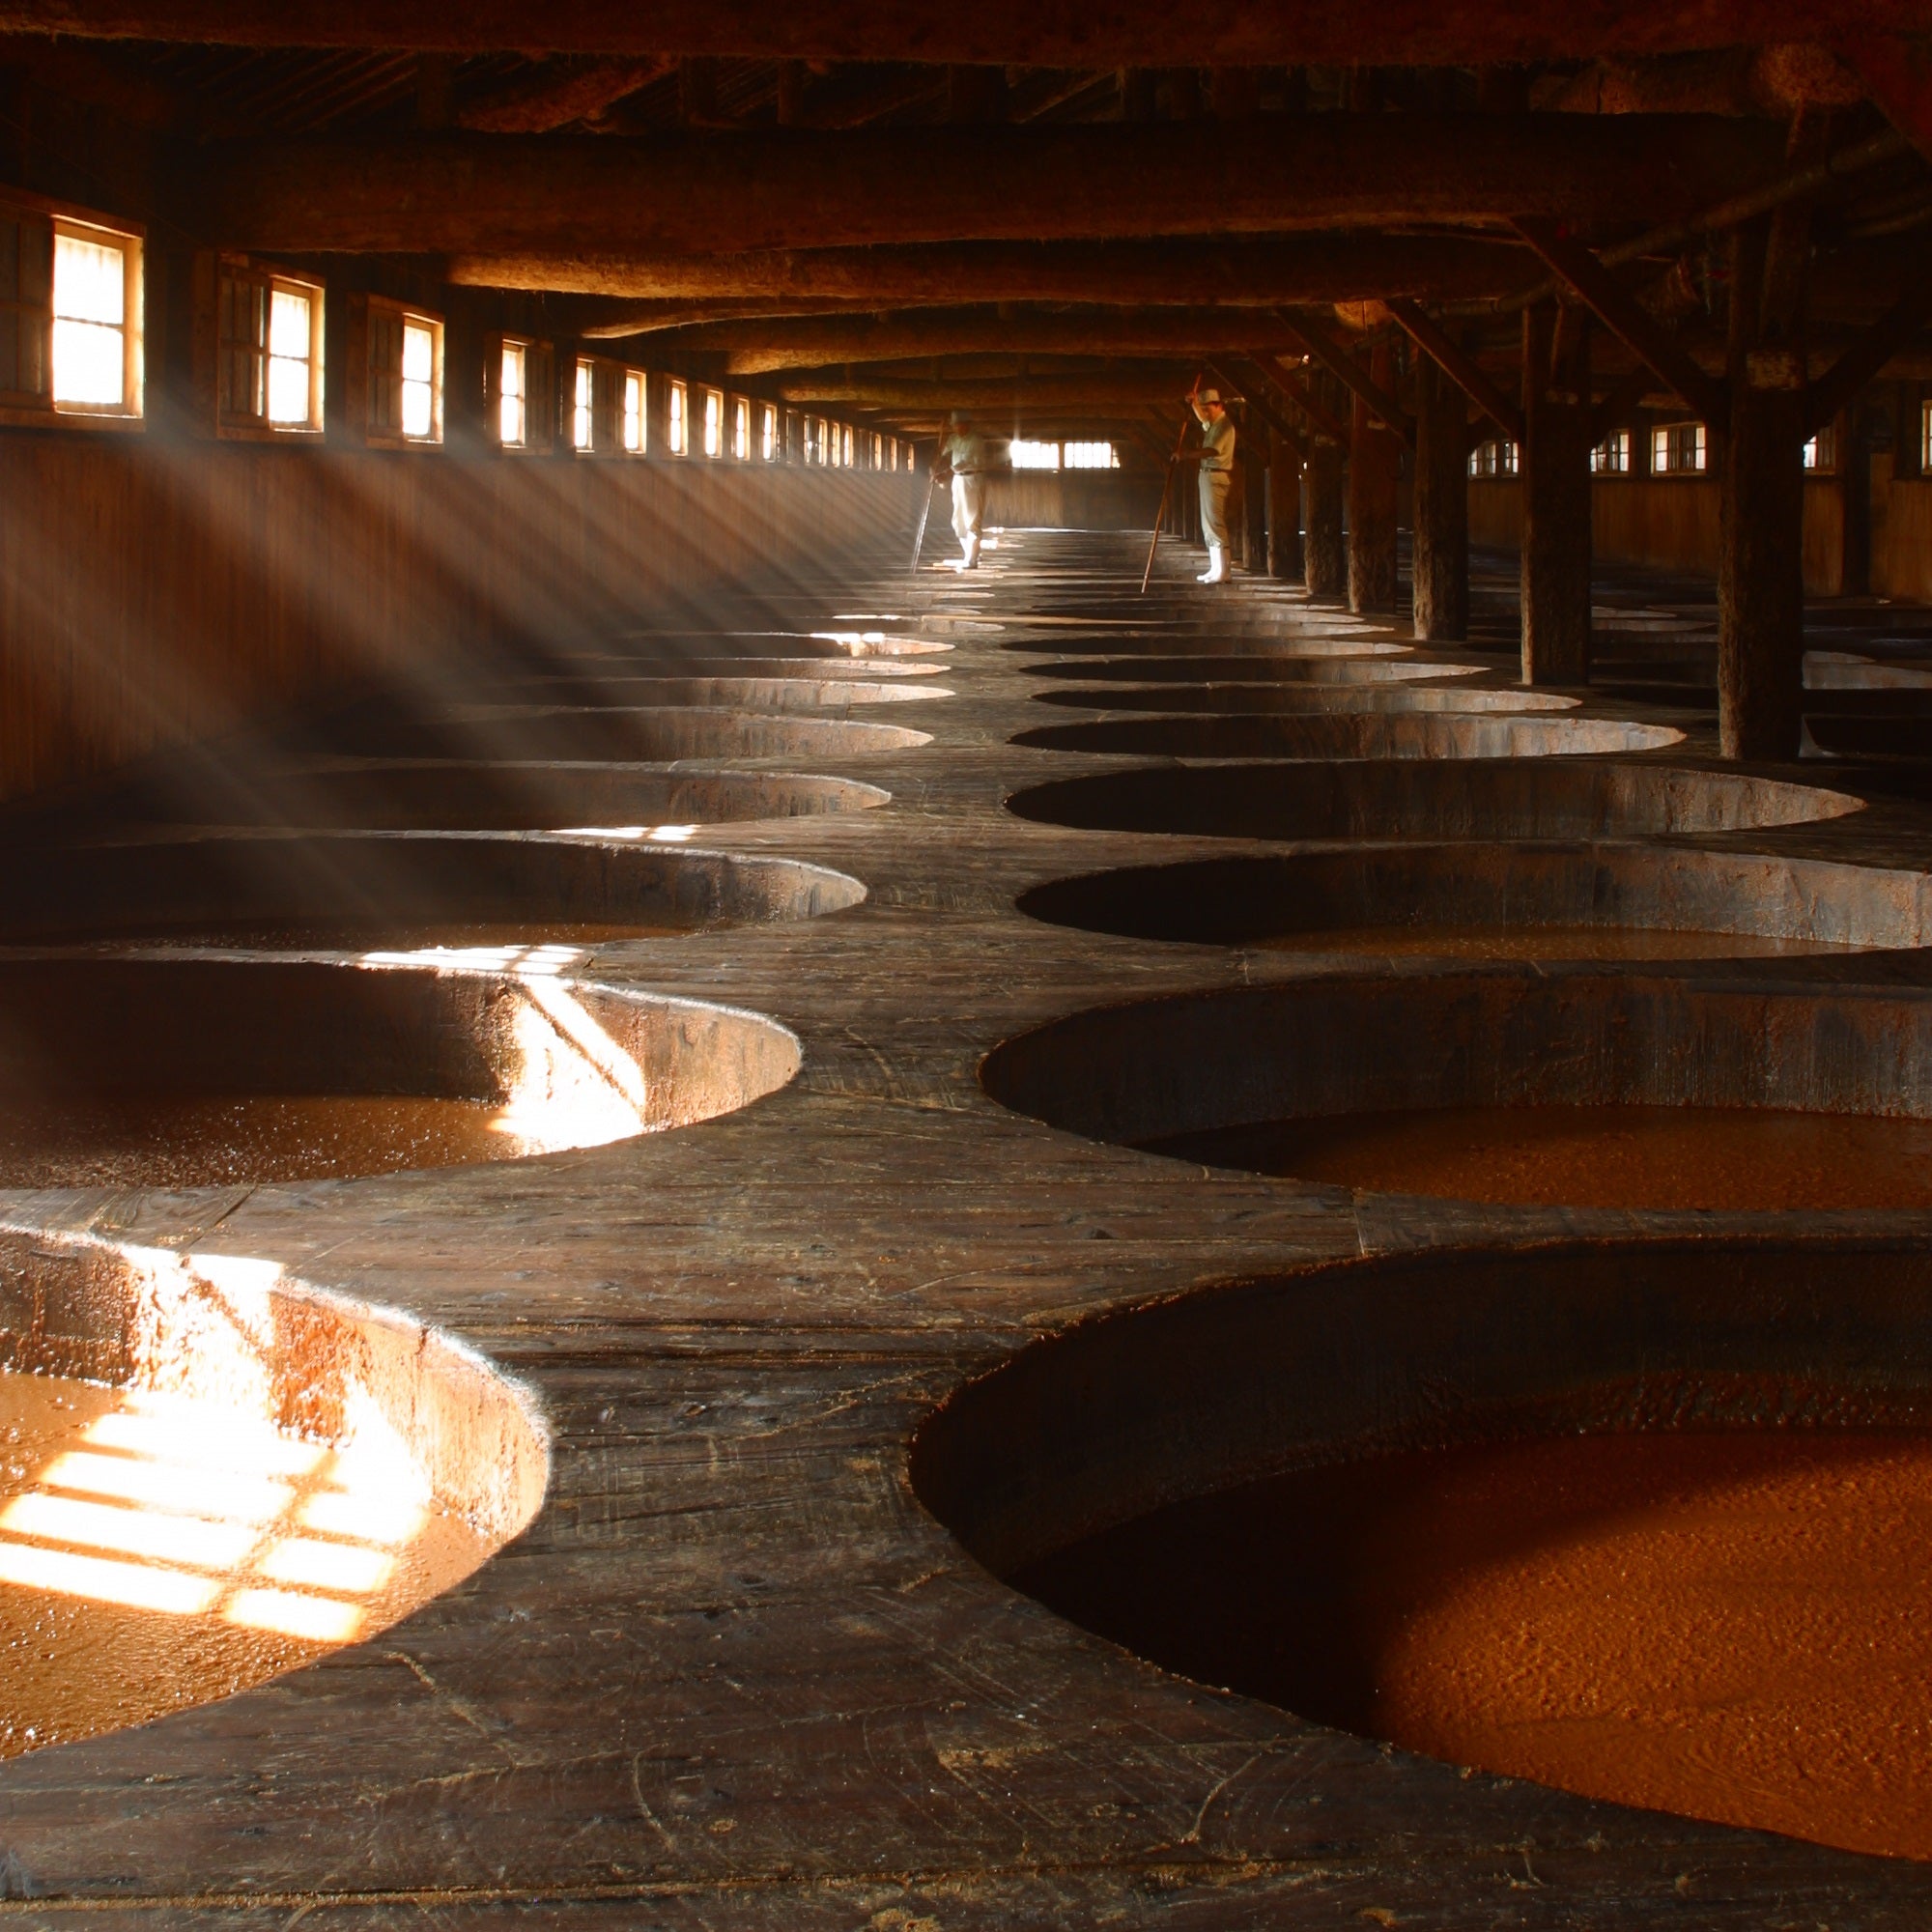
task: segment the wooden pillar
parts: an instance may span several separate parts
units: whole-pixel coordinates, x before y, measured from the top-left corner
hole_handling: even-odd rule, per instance
[[[1267,493],[1269,466],[1269,432],[1250,416],[1250,441],[1242,459],[1245,473],[1244,567],[1258,576],[1267,570],[1269,530]]]
[[[1524,684],[1576,686],[1589,682],[1592,545],[1589,347],[1586,316],[1579,307],[1543,302],[1524,310],[1522,404],[1525,435],[1521,455],[1522,528],[1520,561],[1521,673]]]
[[[1394,612],[1398,604],[1398,504],[1402,444],[1396,433],[1374,416],[1360,395],[1354,396],[1349,480],[1348,601],[1351,612]],[[1395,382],[1391,347],[1385,341],[1375,350],[1370,374],[1385,393]]]
[[[1729,373],[1730,421],[1721,444],[1721,503],[1719,556],[1719,675],[1720,750],[1728,759],[1781,760],[1797,756],[1802,737],[1804,626],[1803,549],[1804,363],[1801,351],[1789,342],[1767,342],[1762,306],[1766,282],[1767,225],[1762,220],[1742,225],[1733,236]]]
[[[1301,463],[1285,439],[1274,440],[1267,488],[1267,555],[1269,575],[1278,580],[1293,581],[1302,578],[1303,566],[1300,526]]]
[[[1339,443],[1319,435],[1311,440],[1305,472],[1304,537],[1304,585],[1310,597],[1338,598],[1346,594],[1348,577],[1344,534],[1344,450]]]
[[[1413,634],[1418,640],[1456,641],[1466,639],[1469,593],[1467,469],[1469,440],[1463,392],[1425,355],[1416,363],[1417,388],[1413,526]]]
[[[1869,440],[1864,430],[1863,412],[1855,405],[1840,412],[1834,430],[1838,489],[1841,505],[1840,594],[1868,595],[1871,586],[1872,505]]]

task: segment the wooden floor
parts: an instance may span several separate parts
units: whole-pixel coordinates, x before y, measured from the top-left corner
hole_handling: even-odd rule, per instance
[[[1599,1804],[1408,1756],[1167,1675],[1063,1624],[977,1567],[908,1491],[908,1436],[949,1388],[1073,1318],[1222,1277],[1437,1244],[1751,1224],[1747,1217],[1486,1209],[1362,1196],[1201,1169],[1075,1138],[1001,1109],[979,1087],[979,1061],[1003,1038],[1077,1008],[1160,992],[1334,971],[1333,957],[1126,941],[1029,921],[1012,902],[1029,885],[1112,866],[1226,853],[1228,840],[1063,830],[1008,813],[1006,796],[1038,780],[1151,762],[1014,746],[1015,733],[1089,715],[1037,702],[1032,664],[1119,652],[1098,617],[1165,634],[1177,649],[1395,637],[1261,581],[1199,590],[1177,545],[1143,606],[1132,537],[1014,531],[973,578],[868,561],[842,582],[772,587],[774,629],[885,631],[950,642],[936,696],[888,707],[931,742],[867,758],[764,761],[887,787],[883,809],[720,826],[698,844],[808,858],[863,879],[867,902],[828,917],[599,948],[582,975],[756,1009],[797,1031],[805,1065],[792,1086],[728,1118],[610,1147],[515,1163],[353,1181],[185,1193],[56,1193],[0,1198],[6,1222],[274,1261],[303,1280],[418,1313],[484,1350],[532,1387],[556,1435],[549,1498],[531,1529],[463,1586],[372,1641],[222,1705],[0,1765],[0,1923],[262,1927],[829,1928],[1298,1927],[1923,1928],[1932,1913],[1924,1869]],[[1909,766],[1795,768],[1875,800],[1849,818],[1697,843],[1924,866],[1932,819]],[[1647,718],[1689,733],[1646,762],[1712,764],[1710,713],[1592,698],[1581,716]],[[1605,625],[1648,609],[1703,637],[1697,588],[1609,583]],[[1835,617],[1828,647],[1909,654],[1927,639],[1894,612]],[[1485,578],[1477,645],[1500,643],[1503,586]],[[1428,653],[1501,685],[1508,660],[1481,651]],[[611,647],[660,661],[668,647],[637,637]]]

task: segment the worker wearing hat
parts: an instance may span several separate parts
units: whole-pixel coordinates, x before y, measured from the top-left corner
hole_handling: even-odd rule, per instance
[[[932,472],[935,479],[950,473],[952,498],[952,528],[962,544],[963,555],[955,568],[969,570],[978,567],[981,539],[980,531],[989,459],[987,440],[975,429],[968,412],[956,411],[949,416],[946,434],[942,437]]]
[[[1199,388],[1189,400],[1203,430],[1200,449],[1184,453],[1179,460],[1199,464],[1199,499],[1202,526],[1209,555],[1208,567],[1197,580],[1208,584],[1227,581],[1229,547],[1227,508],[1232,483],[1237,432],[1216,388]]]

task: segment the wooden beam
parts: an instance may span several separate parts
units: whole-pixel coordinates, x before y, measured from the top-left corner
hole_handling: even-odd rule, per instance
[[[1805,406],[1806,432],[1813,434],[1835,417],[1932,316],[1932,253],[1920,250],[1905,287],[1893,307],[1821,376],[1809,384]]]
[[[558,73],[546,73],[527,84],[473,99],[456,111],[456,124],[467,130],[505,134],[547,132],[596,114],[669,71],[674,64],[668,58],[603,61]]]
[[[1414,448],[1414,424],[1400,403],[1367,373],[1321,326],[1305,317],[1297,317],[1292,327],[1303,349],[1340,380],[1405,446]]]
[[[1927,157],[1932,159],[1932,43],[1925,40],[1926,22],[1922,15],[1915,27],[1919,39],[1871,32],[1856,33],[1840,38],[1840,48],[1865,84],[1872,99],[1899,131],[1911,139]]]
[[[1557,275],[1627,347],[1652,369],[1660,379],[1715,428],[1721,429],[1727,418],[1729,398],[1720,381],[1704,371],[1682,345],[1583,244],[1561,234],[1554,223],[1537,219],[1519,219],[1514,225]]]
[[[1257,321],[1239,310],[1153,309],[1070,314],[1031,312],[1013,317],[988,307],[962,312],[923,311],[888,316],[865,315],[770,323],[751,321],[680,329],[669,348],[725,352],[727,374],[747,376],[795,369],[979,354],[1133,356],[1184,355],[1246,347],[1256,339]]]
[[[183,97],[113,55],[92,47],[39,38],[0,40],[0,68],[13,68],[27,74],[37,84],[75,101],[101,108],[133,127],[159,132],[178,131],[188,118]]]
[[[1520,287],[1541,272],[1529,250],[1478,239],[1304,237],[1279,241],[960,243],[953,245],[683,254],[550,246],[519,252],[458,253],[447,265],[447,279],[463,285],[677,300],[781,298],[837,299],[881,308],[1015,301],[1171,305],[1193,290],[1210,290],[1217,304],[1247,309],[1406,295],[1450,300]],[[611,337],[663,326],[647,308],[632,327],[616,318],[601,331]]]
[[[772,385],[777,395],[785,401],[821,406],[863,406],[886,411],[963,408],[992,415],[1008,411],[1036,412],[1110,409],[1142,401],[1171,398],[1178,404],[1185,396],[1190,373],[1178,368],[1164,371],[1153,369],[1106,375],[937,382],[909,379],[790,379]]]
[[[740,58],[1005,64],[1054,67],[1163,67],[1384,64],[1461,66],[1655,54],[1816,40],[1828,28],[1817,0],[1384,0],[1372,10],[1339,5],[1253,6],[1242,0],[1214,0],[1179,10],[1164,0],[1119,0],[1097,12],[1089,0],[988,0],[969,9],[906,8],[884,0],[742,0],[730,7],[692,7],[687,0],[554,0],[537,10],[518,0],[480,0],[456,8],[441,0],[3,0],[0,30],[243,46],[378,47],[471,53],[522,48],[559,53],[715,55]],[[1883,35],[1922,31],[1923,0],[1840,0],[1829,27]]]
[[[1626,426],[1632,414],[1638,409],[1649,389],[1653,374],[1646,364],[1639,363],[1638,367],[1615,383],[1606,395],[1596,403],[1592,412],[1590,430],[1591,448],[1601,444],[1612,430]]]
[[[1503,118],[1329,114],[1222,125],[1210,143],[1181,124],[869,128],[838,135],[785,128],[646,141],[593,136],[310,139],[214,145],[203,150],[195,209],[211,240],[229,246],[308,252],[475,254],[586,250],[714,253],[724,239],[746,250],[1003,240],[1036,242],[1280,232],[1524,216],[1598,220],[1650,216],[1692,204],[1712,185],[1745,185],[1776,168],[1779,148],[1752,125],[1711,120],[1536,115]]]
[[[1523,437],[1522,413],[1472,357],[1414,302],[1398,298],[1385,304],[1416,345],[1478,405],[1506,438],[1520,443]]]
[[[1323,405],[1316,396],[1306,375],[1299,369],[1289,366],[1276,356],[1272,365],[1281,371],[1279,381],[1284,392],[1308,419],[1318,435],[1347,450],[1351,440],[1352,429]]]
[[[1248,408],[1276,436],[1291,447],[1298,463],[1305,460],[1305,449],[1302,438],[1271,405],[1264,393],[1257,393],[1261,385],[1238,380],[1236,363],[1231,362],[1226,366],[1209,359],[1205,365],[1208,373],[1219,386],[1232,395],[1239,396]]]

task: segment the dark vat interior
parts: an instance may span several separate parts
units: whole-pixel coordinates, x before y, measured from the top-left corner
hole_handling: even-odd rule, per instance
[[[724,1114],[787,1083],[798,1068],[799,1043],[785,1029],[751,1013],[572,981],[540,951],[524,954],[518,971],[467,973],[298,961],[31,956],[0,961],[0,1187],[204,1185],[329,1178],[503,1159],[601,1144]]]
[[[1250,685],[1227,684],[1182,689],[1178,687],[1062,689],[1033,694],[1037,703],[1110,712],[1158,712],[1166,715],[1256,717],[1370,713],[1515,714],[1559,712],[1575,709],[1581,700],[1558,694],[1486,687],[1423,685],[1390,682],[1371,684]]]
[[[1090,1009],[1007,1041],[982,1063],[982,1081],[995,1099],[1065,1129],[1179,1158],[1366,1190],[1518,1204],[1660,1209],[1918,1208],[1932,1206],[1932,990],[1917,985],[1805,983],[1805,969],[1835,970],[1835,961],[1756,964],[1779,983],[1605,973],[1583,964],[1378,977],[1338,976]]]
[[[1172,716],[1144,719],[1116,719],[1032,728],[1014,735],[1012,743],[1036,749],[1118,754],[1211,758],[1397,759],[1512,758],[1653,751],[1681,742],[1684,734],[1670,727],[1614,720],[1492,716],[1458,717],[1356,714],[1314,717]]]
[[[586,943],[819,915],[860,903],[865,889],[848,875],[789,859],[732,856],[677,846],[508,835],[369,835],[342,833],[81,845],[41,853],[22,847],[0,856],[0,937],[12,941],[164,938],[180,942],[366,949],[440,945],[525,944],[569,939]]]
[[[1932,1858],[1932,1811],[1919,1743],[1932,1717],[1932,1631],[1922,1614],[1922,1576],[1932,1556],[1932,1258],[1883,1243],[1729,1243],[1578,1245],[1369,1262],[1210,1289],[1095,1320],[1034,1346],[953,1395],[919,1431],[911,1457],[916,1492],[982,1564],[1071,1620],[1168,1669],[1279,1704],[1314,1721],[1584,1795],[1894,1856]]]
[[[1753,777],[1608,761],[1390,759],[1193,769],[1158,768],[1092,775],[1027,787],[1009,798],[1008,809],[1021,817],[1082,829],[1275,839],[1364,839],[1590,838],[1728,832],[1828,819],[1861,810],[1862,801],[1847,793]]]
[[[368,755],[480,759],[599,761],[821,757],[841,758],[878,755],[926,744],[931,734],[897,725],[839,718],[770,714],[715,707],[607,708],[533,705],[497,708],[488,715],[465,718],[434,713],[411,716],[384,706],[341,713],[302,736],[300,749]]]
[[[1022,894],[1019,909],[1048,923],[1141,939],[1211,945],[1486,957],[1721,956],[1842,947],[1916,948],[1932,936],[1932,879],[1925,874],[1777,857],[1621,844],[1562,845],[1527,842],[1491,846],[1402,845],[1208,860],[1126,868],[1052,881]]]

